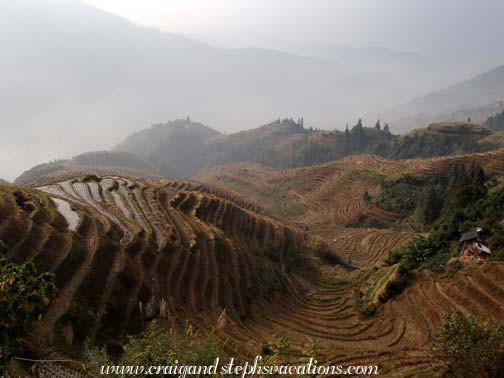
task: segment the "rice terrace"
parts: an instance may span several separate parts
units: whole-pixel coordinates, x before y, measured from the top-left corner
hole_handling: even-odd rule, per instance
[[[504,376],[504,58],[496,47],[504,30],[498,16],[504,8],[497,0],[444,2],[414,0],[406,5],[396,0],[328,1],[248,0],[174,1],[22,0],[0,6],[0,42],[6,54],[0,61],[0,174],[0,233],[0,377],[74,378],[117,377],[296,377],[377,376],[387,378],[498,378]],[[472,22],[475,14],[487,19],[485,26],[467,33],[459,28]],[[434,10],[445,23],[434,22]]]

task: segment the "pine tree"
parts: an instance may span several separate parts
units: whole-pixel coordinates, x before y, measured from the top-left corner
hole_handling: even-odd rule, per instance
[[[359,150],[363,147],[364,141],[364,132],[362,122],[362,121],[359,117],[358,123],[352,128],[351,135],[351,139],[353,147],[357,148]]]
[[[421,197],[419,205],[419,209],[421,221],[425,224],[430,224],[434,222],[440,215],[442,206],[442,202],[437,194],[436,190],[433,188],[431,188]]]
[[[378,119],[375,125],[375,129],[380,130],[381,130],[381,127],[380,120]]]

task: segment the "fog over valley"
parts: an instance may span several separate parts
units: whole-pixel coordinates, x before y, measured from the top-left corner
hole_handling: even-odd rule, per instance
[[[465,80],[499,66],[504,54],[498,50],[504,27],[497,19],[504,5],[496,1],[468,2],[464,12],[460,12],[460,2],[444,1],[433,15],[434,1],[415,1],[405,10],[399,1],[370,2],[331,1],[255,2],[207,1],[177,3],[156,1],[144,12],[139,2],[104,0],[30,0],[2,1],[0,17],[0,81],[0,177],[11,180],[33,165],[59,158],[68,158],[87,151],[111,149],[132,133],[157,123],[188,117],[225,133],[254,128],[281,117],[304,117],[305,125],[330,130],[354,125],[360,117],[367,124],[374,124],[377,118],[386,118],[393,130],[403,131],[402,118],[429,119],[429,108],[422,109],[423,118],[400,106],[434,91]],[[471,92],[460,110],[458,102],[440,110],[448,114],[476,106],[486,106],[499,100],[502,87],[482,103],[474,104]],[[483,38],[491,38],[495,44],[480,44]],[[460,33],[461,38],[453,39],[453,33]],[[419,22],[405,26],[418,17]]]

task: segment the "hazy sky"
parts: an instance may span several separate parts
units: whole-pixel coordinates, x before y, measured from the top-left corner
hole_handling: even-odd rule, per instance
[[[500,46],[504,41],[504,30],[502,19],[504,12],[504,1],[500,0],[143,0],[84,0],[90,4],[113,13],[121,15],[136,23],[155,27],[162,30],[180,33],[222,46],[241,47],[251,45],[262,47],[280,48],[302,44],[320,44],[366,46],[379,46],[402,50],[411,50],[432,56],[447,55],[451,57],[487,55],[492,55],[492,46]]]
[[[387,109],[504,64],[504,0],[8,0],[0,0],[0,178],[12,179],[35,164],[61,157],[67,158],[86,151],[111,148],[129,134],[155,123],[188,116],[224,132],[230,132],[255,127],[282,116],[303,116],[315,126],[329,129],[340,128],[360,117],[371,123]],[[259,49],[226,50],[211,49],[178,36],[135,27],[122,20],[185,36],[219,47],[253,47],[275,49],[307,56],[311,59]],[[429,58],[375,49],[361,49],[366,53],[353,60],[349,49],[326,49],[332,46],[364,47],[373,46],[423,54]]]

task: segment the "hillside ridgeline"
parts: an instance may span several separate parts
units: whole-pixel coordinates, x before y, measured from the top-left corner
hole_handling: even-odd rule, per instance
[[[204,170],[228,163],[251,162],[278,169],[312,166],[357,154],[370,153],[393,159],[428,157],[493,150],[504,146],[501,132],[484,125],[467,122],[437,123],[402,136],[392,135],[389,125],[378,122],[374,127],[364,127],[360,119],[355,126],[342,131],[327,131],[304,127],[304,120],[280,119],[262,127],[233,134],[225,135],[201,124],[185,119],[157,125],[134,134],[118,145],[113,152],[99,152],[84,154],[67,161],[59,161],[38,166],[24,173],[16,180],[16,184],[28,186],[39,185],[59,179],[88,173],[103,174],[129,175],[144,178],[184,178],[193,177]]]

